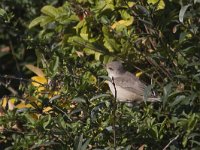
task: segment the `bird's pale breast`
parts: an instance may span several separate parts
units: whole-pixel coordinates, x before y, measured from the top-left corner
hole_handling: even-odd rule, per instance
[[[128,90],[121,87],[117,85],[116,84],[114,89],[114,85],[110,82],[109,81],[109,86],[111,91],[114,96],[115,96],[115,87],[116,89],[117,97],[116,97],[118,101],[125,102],[141,101],[143,100],[143,97],[137,95],[136,93],[129,91]]]

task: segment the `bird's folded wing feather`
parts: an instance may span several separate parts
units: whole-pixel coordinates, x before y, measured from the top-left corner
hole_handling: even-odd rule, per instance
[[[139,79],[129,72],[125,72],[123,76],[117,77],[114,79],[114,82],[116,86],[119,86],[131,92],[133,92],[141,96],[145,95],[144,94],[145,84],[142,83]]]

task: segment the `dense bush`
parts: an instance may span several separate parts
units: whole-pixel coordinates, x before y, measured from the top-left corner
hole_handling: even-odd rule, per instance
[[[1,76],[2,83],[10,85],[9,81],[16,80],[20,81],[20,89],[22,94],[2,98],[1,116],[0,120],[1,128],[1,146],[13,149],[84,149],[124,149],[199,149],[200,131],[199,127],[200,119],[199,111],[200,93],[200,79],[199,75],[200,67],[200,52],[199,27],[200,5],[199,1],[182,1],[178,3],[174,1],[162,1],[150,0],[146,1],[112,0],[101,0],[97,1],[85,0],[69,1],[42,6],[40,16],[33,19],[31,14],[23,23],[30,19],[29,30],[24,27],[22,31],[28,33],[22,36],[15,30],[15,34],[21,38],[25,36],[26,41],[16,45],[16,50],[20,49],[20,45],[35,52],[37,59],[37,67],[29,65],[30,61],[26,60],[21,64],[37,75],[30,79]],[[135,73],[140,72],[140,79],[151,85],[161,97],[162,103],[144,103],[130,107],[119,103],[115,104],[106,84],[106,71],[102,65],[114,59],[123,60],[127,70]],[[0,15],[6,20],[5,8],[0,10]],[[36,1],[29,4],[36,12]],[[3,37],[9,33],[4,31]]]

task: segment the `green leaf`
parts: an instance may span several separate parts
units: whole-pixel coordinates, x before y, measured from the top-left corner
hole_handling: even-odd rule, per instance
[[[81,148],[83,141],[83,135],[82,133],[79,137],[75,137],[74,148],[74,150],[83,150]]]
[[[187,4],[189,5],[182,6],[180,11],[179,14],[179,20],[182,24],[183,22],[183,21],[185,13],[187,10],[191,5],[192,4]]]
[[[170,103],[169,107],[170,105],[170,109],[171,108],[175,107],[181,103],[181,101],[182,101],[187,98],[183,95],[179,95],[181,96],[177,96],[173,103]]]
[[[43,19],[41,23],[40,22],[40,26],[44,27],[46,25],[55,21],[54,18],[47,16],[43,16]]]
[[[112,82],[112,79],[110,77],[106,76],[99,76],[99,78],[102,78],[110,82]]]
[[[87,26],[85,26],[81,29],[80,34],[80,35],[84,40],[88,40],[88,35],[89,37],[88,30]]]
[[[167,84],[164,88],[163,99],[162,97],[163,103],[163,105],[164,107],[167,103],[168,98],[170,93],[171,93],[172,87],[172,83]]]
[[[91,140],[91,138],[87,139],[83,145],[82,144],[81,150],[87,150],[87,147],[89,143]]]
[[[28,27],[29,29],[39,24],[44,20],[45,16],[42,16],[38,17],[31,21]]]
[[[49,113],[48,116],[44,117],[47,118],[47,121],[43,123],[43,128],[46,129],[46,128],[49,124],[51,121],[51,115]]]
[[[25,116],[28,121],[33,125],[35,122],[35,120],[30,114],[26,113]]]
[[[79,22],[75,27],[77,33],[79,33],[80,29],[86,25],[86,20],[84,19],[80,21]]]
[[[73,102],[82,103],[86,103],[86,100],[82,98],[78,97],[76,98],[75,98],[71,101]]]
[[[59,15],[57,8],[54,7],[50,5],[46,5],[48,6],[44,6],[41,10],[42,13],[52,17],[55,17]]]
[[[59,121],[59,123],[64,130],[66,128],[66,124],[64,119],[60,114],[58,119]]]
[[[153,4],[157,5],[157,10],[164,9],[165,7],[165,5],[164,0],[148,0],[147,3],[149,4]]]
[[[144,101],[146,102],[148,98],[151,94],[151,91],[153,87],[153,85],[150,85],[146,87],[144,91]]]
[[[6,13],[6,11],[5,10],[0,8],[0,16],[4,16]]]
[[[56,72],[58,68],[59,64],[59,57],[56,57],[53,68],[53,71]]]
[[[110,52],[119,51],[120,50],[120,46],[121,45],[117,44],[116,40],[107,36],[105,36],[103,42],[104,40],[104,45]]]
[[[62,96],[60,95],[55,95],[57,96],[53,96],[49,101],[51,103],[60,98]]]
[[[96,99],[107,97],[111,96],[109,95],[111,94],[102,94],[95,96],[90,99],[90,101],[92,101]]]

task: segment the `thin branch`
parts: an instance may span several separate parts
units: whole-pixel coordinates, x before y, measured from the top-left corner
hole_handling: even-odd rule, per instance
[[[0,81],[0,85],[2,85],[8,89],[13,95],[18,95],[18,92],[10,86],[8,86],[4,83]]]
[[[0,75],[0,79],[1,78],[8,80],[17,80],[27,82],[34,82],[39,84],[40,85],[44,86],[46,84],[43,84],[37,81],[29,79],[20,78],[12,76],[6,75]]]
[[[62,113],[71,121],[72,121],[71,118],[70,119],[66,112],[61,109],[55,105],[52,105],[52,107],[53,107]]]
[[[152,61],[153,60],[149,57],[145,57],[148,62],[152,65],[153,65],[158,68],[160,69],[161,72],[162,71],[171,81],[172,79],[170,75],[169,72],[165,71],[167,70],[161,67],[161,66],[156,63],[158,62]],[[157,69],[156,68],[156,70],[157,70]],[[158,72],[159,72],[160,71],[158,71]],[[162,77],[162,76],[161,75],[161,77]]]
[[[162,87],[161,83],[160,83],[155,79],[154,79],[153,75],[152,75],[146,72],[149,72],[147,71],[146,71],[134,65],[133,66],[133,67],[140,71],[144,74],[155,82],[161,87]]]
[[[178,139],[179,135],[178,135],[171,140],[170,141],[170,142],[162,149],[165,150],[169,147],[170,144],[174,142],[174,141]]]

